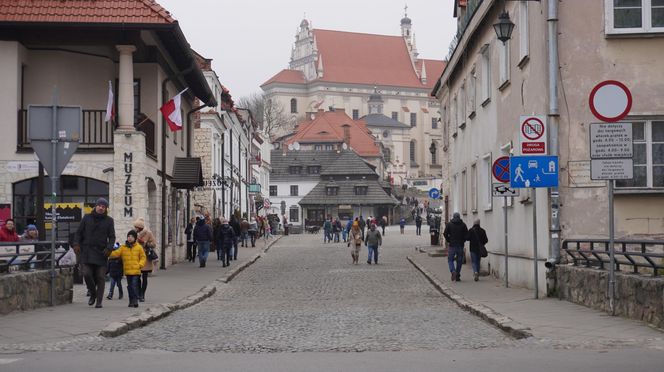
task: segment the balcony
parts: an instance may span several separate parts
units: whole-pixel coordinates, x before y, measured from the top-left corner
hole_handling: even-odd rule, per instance
[[[113,152],[113,140],[114,129],[113,124],[104,121],[105,115],[105,110],[82,110],[82,126],[81,141],[76,152]],[[156,160],[156,137],[155,124],[145,115],[141,113],[138,117],[135,126],[137,130],[146,134],[146,154],[151,158]],[[22,109],[18,111],[18,125],[17,152],[32,152],[32,148],[29,137],[29,130],[27,118],[27,110]]]

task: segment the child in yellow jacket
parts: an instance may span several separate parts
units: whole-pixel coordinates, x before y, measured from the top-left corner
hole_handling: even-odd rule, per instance
[[[137,242],[137,232],[132,230],[127,233],[127,239],[125,243],[111,253],[110,258],[121,257],[123,264],[123,270],[127,280],[129,299],[129,307],[138,307],[138,280],[141,274],[141,268],[145,265],[146,257],[143,247]]]

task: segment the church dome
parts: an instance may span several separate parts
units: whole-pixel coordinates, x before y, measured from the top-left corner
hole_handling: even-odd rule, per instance
[[[401,19],[401,25],[410,25],[412,24],[412,20],[407,16],[405,16],[405,17]]]
[[[309,27],[309,22],[305,19],[303,19],[300,25],[300,27]]]
[[[371,94],[369,98],[369,102],[383,102],[382,97],[375,89],[374,93]]]

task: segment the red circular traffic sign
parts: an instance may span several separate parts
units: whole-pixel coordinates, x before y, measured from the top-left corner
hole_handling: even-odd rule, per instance
[[[630,90],[621,82],[613,80],[607,80],[596,85],[591,92],[589,98],[589,107],[594,116],[605,122],[616,122],[622,119],[629,114],[632,106],[632,96]]]
[[[529,140],[536,140],[541,138],[544,134],[545,126],[539,118],[533,117],[529,117],[522,123],[521,127],[522,135]]]
[[[504,183],[510,182],[510,158],[506,155],[495,160],[492,167],[492,171],[493,175],[497,181]]]

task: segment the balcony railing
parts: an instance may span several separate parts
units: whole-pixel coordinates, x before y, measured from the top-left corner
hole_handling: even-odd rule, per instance
[[[113,150],[113,124],[104,121],[105,114],[105,110],[82,110],[82,124],[81,141],[77,151],[100,150]],[[24,151],[32,149],[29,136],[29,129],[27,117],[27,110],[22,109],[18,111],[18,130],[17,147],[19,151],[24,150]],[[47,131],[51,128],[43,128]]]

